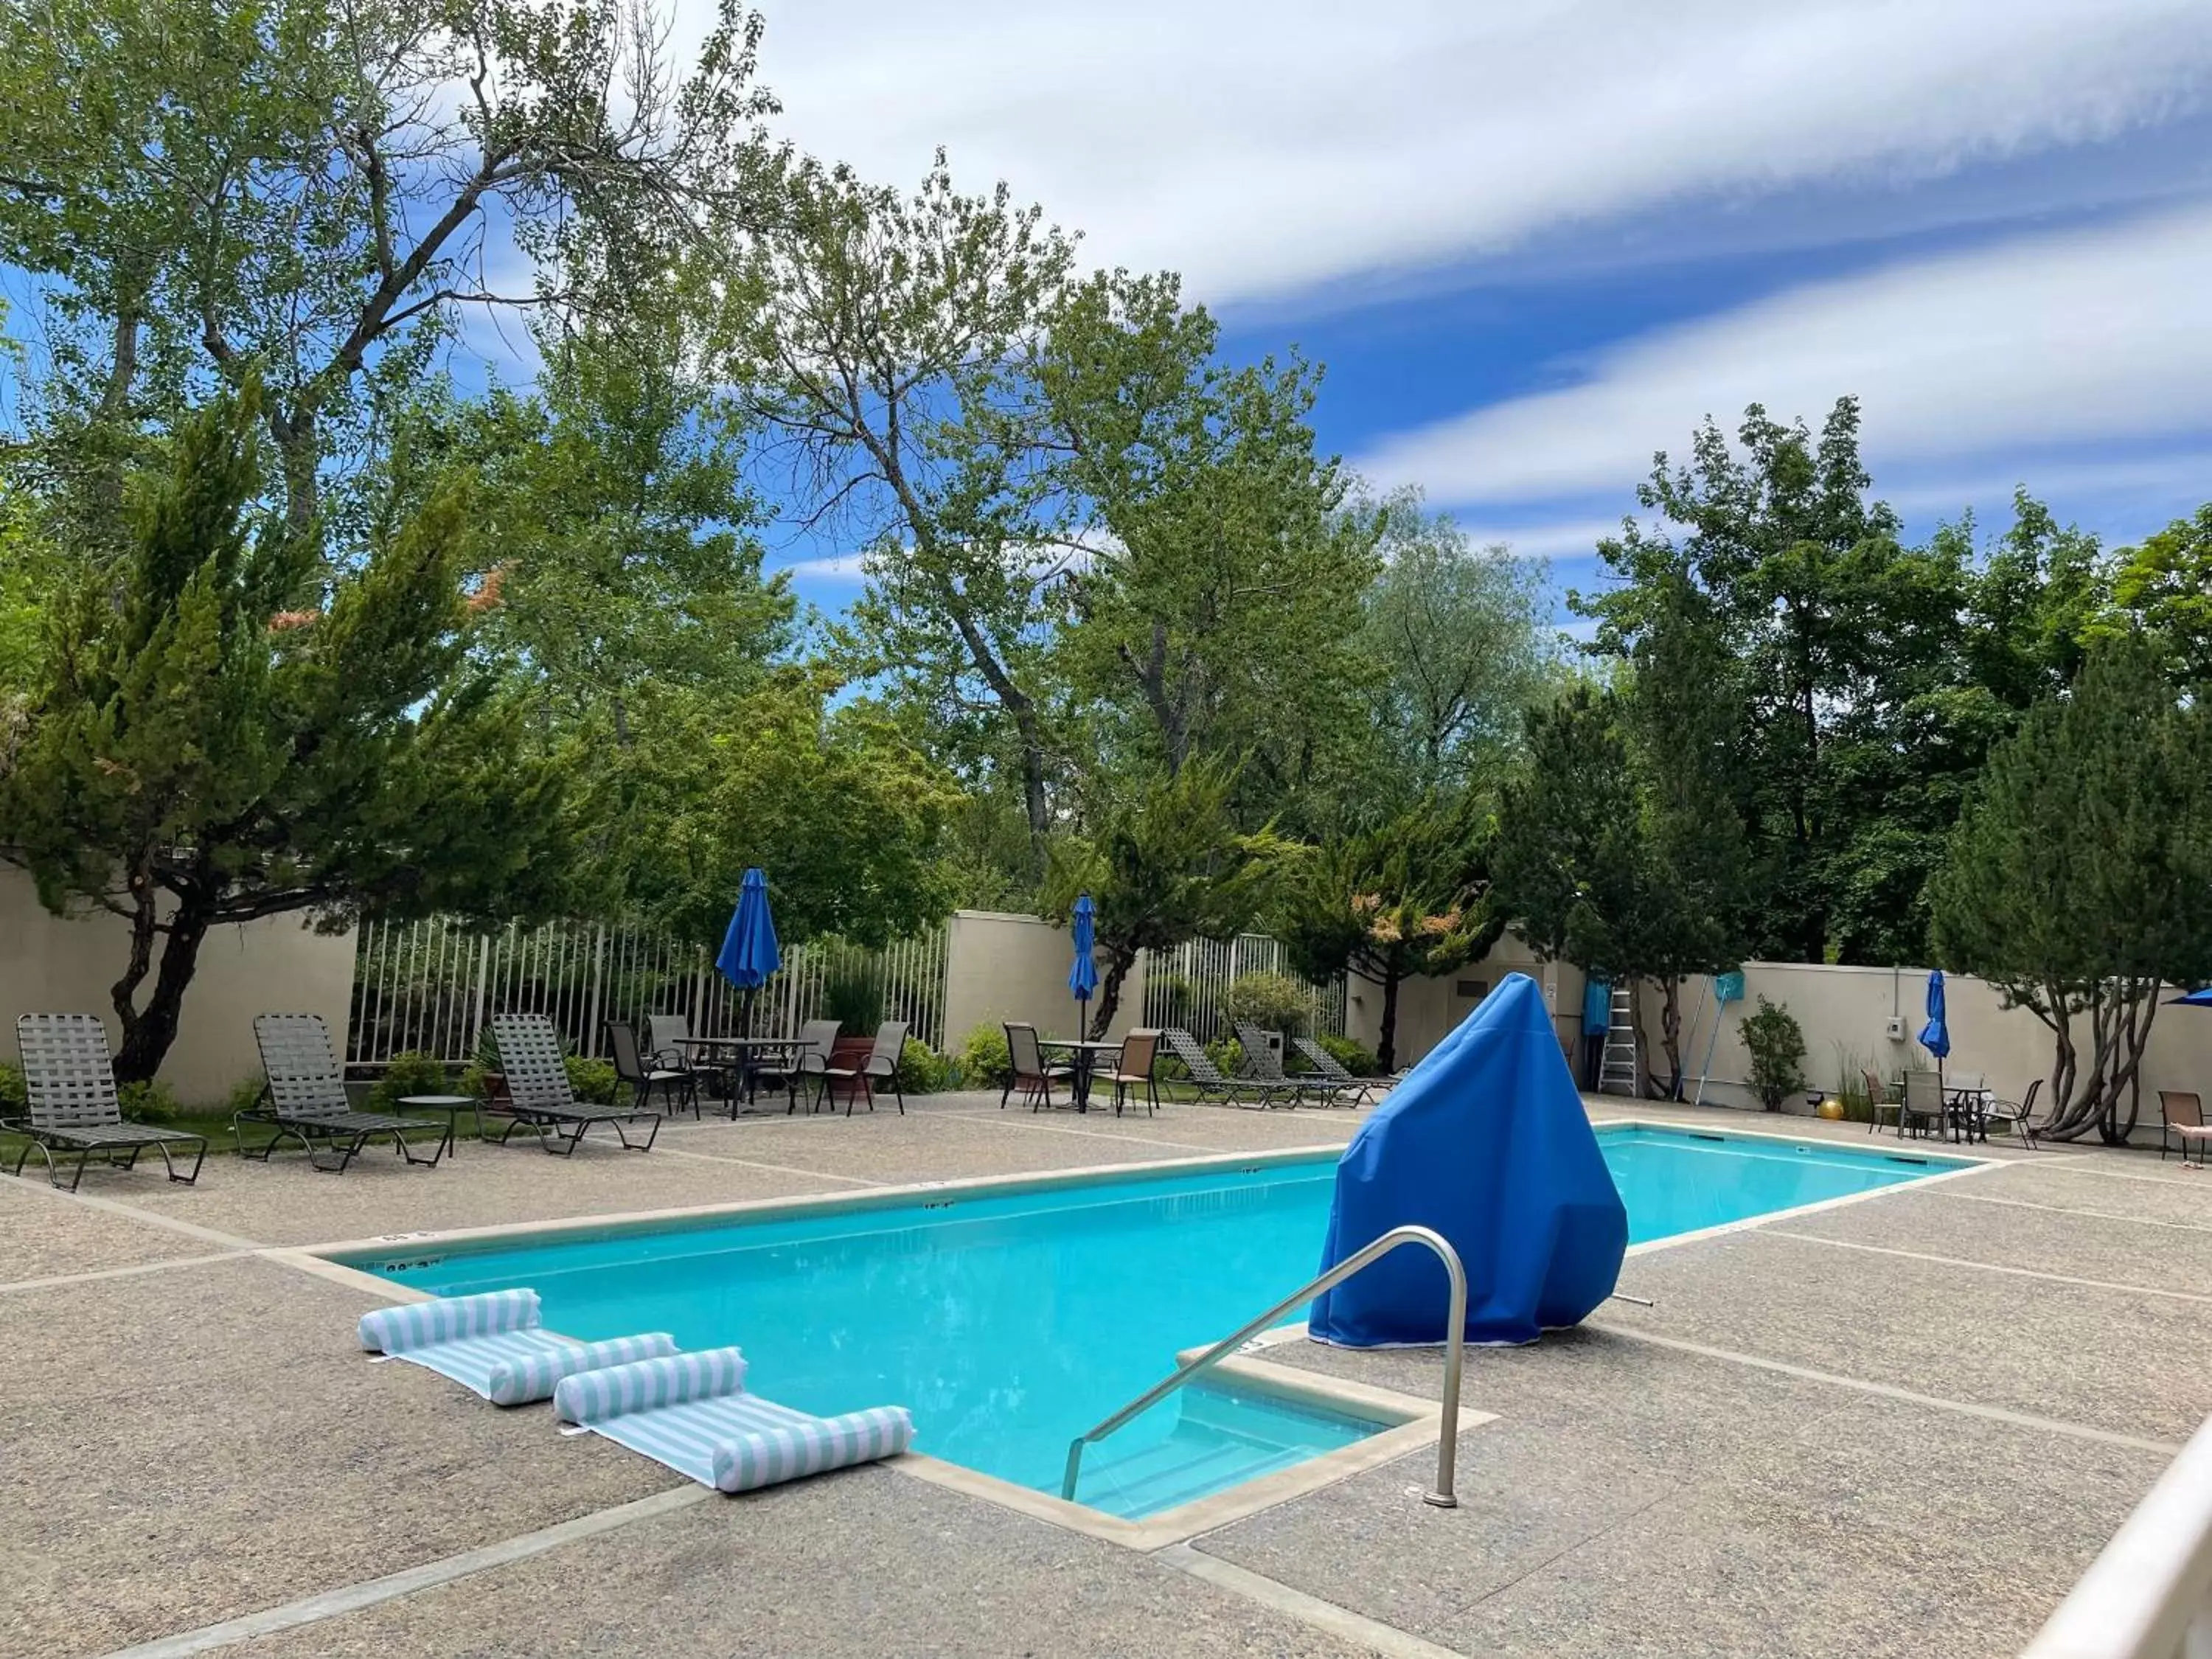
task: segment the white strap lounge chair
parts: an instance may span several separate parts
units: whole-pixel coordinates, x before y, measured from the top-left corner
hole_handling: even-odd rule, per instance
[[[581,1372],[674,1354],[674,1339],[663,1332],[586,1344],[541,1328],[539,1298],[534,1290],[517,1289],[459,1297],[441,1298],[375,1310],[361,1317],[357,1332],[363,1350],[420,1365],[460,1383],[496,1405],[509,1406],[550,1398],[562,1379]]]
[[[617,1442],[702,1484],[731,1494],[904,1453],[913,1443],[912,1420],[904,1407],[878,1407],[827,1419],[815,1418],[744,1392],[745,1361],[735,1347],[680,1354],[581,1373],[563,1379],[554,1393],[556,1417]]]

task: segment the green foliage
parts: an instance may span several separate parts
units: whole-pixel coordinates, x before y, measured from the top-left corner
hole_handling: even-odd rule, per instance
[[[1012,1079],[1012,1066],[1008,1042],[1002,1025],[986,1024],[975,1025],[964,1037],[954,1062],[961,1087],[974,1089],[1006,1087]]]
[[[1381,1075],[1383,1072],[1376,1054],[1352,1038],[1336,1034],[1322,1033],[1315,1040],[1352,1076],[1363,1078]]]
[[[1227,1012],[1232,1019],[1251,1022],[1264,1030],[1281,1031],[1286,1037],[1302,1033],[1313,1017],[1313,993],[1310,987],[1288,975],[1271,973],[1248,973],[1232,981],[1227,994]]]
[[[490,1099],[490,1089],[488,1079],[500,1070],[495,1063],[488,1064],[480,1060],[471,1062],[464,1067],[455,1085],[455,1092],[472,1097],[479,1101]]]
[[[1757,999],[1757,1009],[1742,1018],[1739,1033],[1750,1058],[1749,1085],[1767,1112],[1779,1111],[1788,1097],[1807,1086],[1803,1066],[1807,1048],[1801,1027],[1784,1006],[1771,1004],[1763,994]]]
[[[609,1105],[615,1101],[619,1080],[612,1061],[568,1054],[563,1059],[572,1091],[580,1102]]]
[[[2122,1140],[2136,1119],[2140,1060],[2158,1013],[2160,982],[2195,985],[2212,979],[2212,708],[2174,687],[2163,641],[2140,634],[2106,640],[2093,650],[2070,694],[2037,704],[2015,736],[1994,750],[1951,839],[1948,859],[1931,886],[1936,942],[1944,964],[1992,981],[2009,1006],[2027,1006],[2053,1031],[2054,1055],[2047,1096],[2053,1138],[2075,1138],[2094,1127],[2108,1141]]]
[[[956,1068],[952,1060],[941,1057],[920,1040],[910,1037],[905,1042],[895,1072],[898,1090],[904,1094],[928,1094],[955,1087]]]
[[[1167,969],[1152,970],[1148,967],[1146,984],[1146,1002],[1159,1008],[1164,1025],[1188,1028],[1196,1007],[1196,988],[1188,976]]]
[[[838,1020],[842,1035],[848,1036],[872,1035],[882,1018],[883,993],[880,980],[866,959],[849,955],[839,962],[823,987],[821,997],[822,1018]]]
[[[2176,520],[2138,545],[2118,551],[2112,597],[2121,612],[2147,631],[2162,650],[2172,673],[2203,690],[2212,687],[2212,504],[2206,504],[2191,518]]]
[[[258,1073],[241,1079],[230,1089],[221,1109],[227,1117],[254,1109],[263,1103],[266,1091],[266,1081],[264,1075]]]
[[[369,1093],[366,1110],[388,1114],[396,1111],[399,1102],[406,1097],[448,1093],[448,1073],[444,1062],[427,1052],[410,1051],[394,1055]]]
[[[1224,1076],[1234,1077],[1242,1072],[1244,1063],[1244,1052],[1241,1042],[1234,1036],[1224,1036],[1206,1044],[1206,1052],[1218,1070]]]
[[[0,1117],[20,1117],[27,1110],[27,1097],[24,1077],[19,1067],[0,1061]]]
[[[118,1098],[123,1117],[132,1121],[161,1124],[178,1118],[185,1110],[169,1085],[160,1079],[125,1081],[118,1084]]]

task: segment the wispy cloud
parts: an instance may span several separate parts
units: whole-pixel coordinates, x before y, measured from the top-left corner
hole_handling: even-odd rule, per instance
[[[1038,7],[1010,0],[854,0],[832,7],[769,0],[764,77],[787,100],[782,128],[811,149],[890,180],[914,178],[939,143],[971,183],[1003,176],[1064,222],[1085,228],[1101,261],[1181,268],[1210,301],[1271,295],[1351,276],[1423,265],[1507,247],[1535,234],[1698,200],[1760,198],[1808,183],[1892,185],[2077,145],[2187,115],[2212,101],[2212,38],[2200,0],[2015,0],[1996,11],[1983,0],[1562,0],[1519,4],[1382,0],[1348,9],[1318,0],[1133,0],[1115,8]],[[712,9],[702,0],[682,0],[695,34]]]
[[[1647,471],[1654,449],[1683,450],[1692,425],[1709,413],[1727,424],[1754,399],[1779,415],[1819,416],[1840,393],[1858,394],[1867,408],[1869,452],[1880,462],[1929,463],[2099,443],[2177,445],[2212,429],[2212,208],[2201,207],[2088,232],[2045,235],[1801,288],[1722,315],[1639,338],[1598,356],[1575,385],[1504,401],[1382,443],[1364,459],[1363,469],[1385,483],[1416,480],[1445,504],[1529,502],[1624,489]]]

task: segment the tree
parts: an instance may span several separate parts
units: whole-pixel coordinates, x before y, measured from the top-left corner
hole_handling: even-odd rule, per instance
[[[2212,711],[2176,692],[2160,643],[2137,635],[2106,641],[2094,648],[2069,695],[2038,703],[2014,736],[1996,748],[1950,842],[1949,856],[1932,885],[1935,936],[1944,964],[1990,980],[2008,1006],[2026,1006],[2054,1033],[2048,1135],[2075,1139],[2094,1127],[2109,1145],[2124,1141],[2137,1117],[2140,1063],[2157,1014],[2160,982],[2196,984],[2212,978]]]
[[[2123,616],[2148,631],[2165,648],[2171,672],[2181,683],[2212,689],[2212,504],[2206,504],[2191,518],[2177,520],[2136,546],[2119,550],[2112,584],[2113,603]]]
[[[774,102],[750,84],[759,21],[725,4],[688,81],[677,85],[658,19],[619,0],[491,0],[469,7],[306,0],[192,0],[149,7],[118,0],[54,0],[7,11],[0,50],[0,258],[49,281],[59,349],[47,397],[59,421],[45,451],[53,477],[84,476],[87,523],[111,520],[140,422],[183,407],[193,387],[257,376],[291,527],[300,533],[316,515],[326,461],[365,441],[363,380],[405,386],[467,311],[518,313],[548,308],[614,313],[661,300],[671,254],[711,214],[728,221],[771,185],[779,158],[757,130]],[[510,247],[535,280],[502,285]]]
[[[1282,878],[1273,926],[1296,966],[1310,978],[1322,981],[1348,972],[1378,986],[1382,994],[1376,1057],[1386,1070],[1395,1067],[1397,1005],[1401,985],[1410,977],[1447,973],[1487,951],[1503,929],[1502,915],[1482,902],[1482,867],[1475,817],[1469,797],[1432,799],[1369,830],[1338,834],[1289,858]]]
[[[1165,952],[1194,938],[1224,938],[1242,931],[1259,912],[1283,844],[1269,830],[1247,835],[1236,829],[1231,810],[1238,771],[1234,763],[1205,758],[1192,761],[1174,776],[1155,775],[1127,795],[1103,805],[1094,833],[1059,840],[1051,850],[1042,895],[1043,915],[1066,921],[1079,895],[1087,891],[1095,901],[1095,939],[1108,958],[1092,1018],[1091,1036],[1103,1036],[1118,1009],[1121,987],[1140,951]]]
[[[739,225],[693,271],[707,317],[705,352],[763,428],[767,459],[787,462],[797,507],[811,527],[843,529],[866,555],[867,592],[853,611],[848,655],[946,728],[971,728],[977,716],[1012,727],[1012,758],[1038,854],[1053,824],[1047,786],[1058,769],[1042,662],[1049,594],[1068,557],[1041,479],[1046,456],[1030,401],[1015,383],[1073,267],[1073,244],[1032,210],[1015,210],[1004,186],[986,198],[959,196],[940,159],[914,198],[864,184],[842,169],[797,167],[775,223],[759,235]]]
[[[1375,764],[1362,775],[1362,792],[1370,799],[1406,802],[1486,782],[1520,740],[1523,711],[1538,699],[1552,665],[1543,638],[1547,616],[1544,567],[1500,547],[1477,549],[1448,514],[1426,511],[1417,491],[1407,489],[1382,504],[1381,572],[1365,593],[1360,633],[1368,653],[1382,668],[1373,697],[1370,751]]]
[[[50,909],[88,902],[129,923],[129,958],[112,992],[124,1036],[116,1073],[125,1082],[152,1078],[170,1046],[204,939],[216,926],[301,910],[331,926],[360,915],[450,914],[483,919],[549,915],[562,901],[570,826],[559,766],[531,756],[520,714],[468,659],[469,605],[460,589],[468,506],[459,484],[441,492],[356,569],[322,585],[317,547],[281,516],[257,520],[249,505],[259,484],[256,387],[216,399],[180,430],[166,476],[147,480],[135,512],[131,559],[118,575],[86,574],[54,600],[53,647],[30,704],[13,766],[0,781],[0,856],[31,872]]]

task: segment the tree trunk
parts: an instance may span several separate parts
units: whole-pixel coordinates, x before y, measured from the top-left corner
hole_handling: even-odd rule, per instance
[[[1662,975],[1660,981],[1662,994],[1662,1048],[1668,1061],[1669,1073],[1663,1098],[1672,1101],[1680,1099],[1683,1073],[1680,1048],[1680,1018],[1679,1002],[1680,982],[1675,977]]]
[[[1085,1035],[1091,1041],[1103,1041],[1116,1014],[1122,985],[1135,960],[1135,951],[1109,946],[1108,969],[1100,986],[1090,1029]]]
[[[146,972],[146,957],[138,943],[135,921],[131,970],[112,988],[112,1000],[123,1029],[124,1041],[115,1060],[114,1071],[118,1084],[149,1082],[154,1078],[177,1036],[184,995],[196,971],[198,954],[210,926],[206,914],[187,902],[170,918],[152,993],[143,1009],[135,1006],[134,995]]]
[[[1395,1071],[1395,1046],[1398,994],[1402,972],[1393,967],[1385,967],[1382,976],[1382,1002],[1377,1048],[1377,1060],[1382,1072],[1387,1075]]]

